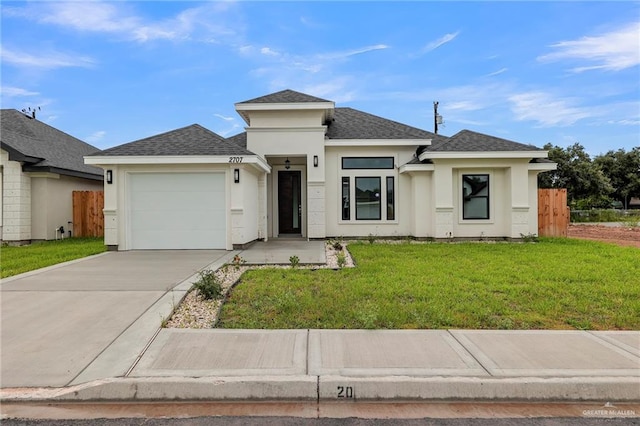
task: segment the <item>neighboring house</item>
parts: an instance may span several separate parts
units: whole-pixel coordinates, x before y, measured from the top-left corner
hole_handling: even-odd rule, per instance
[[[73,217],[72,206],[72,190],[103,190],[103,171],[99,168],[84,164],[83,157],[99,150],[97,148],[39,121],[34,116],[28,116],[14,109],[1,109],[0,114],[0,155],[1,159],[0,180],[0,209],[1,223],[0,238],[3,242],[18,244],[27,243],[33,240],[50,240],[62,237],[58,229],[62,226],[67,237]]]
[[[426,239],[473,238],[519,239],[524,235],[537,234],[537,174],[556,167],[547,158],[547,152],[535,147],[465,130],[452,137],[442,136],[350,108],[340,108],[330,101],[289,90],[280,92],[235,104],[236,110],[247,124],[246,132],[226,139],[196,124],[119,146],[85,157],[86,163],[103,167],[112,178],[105,183],[105,243],[113,249],[233,249],[260,239],[296,236],[309,239],[336,237],[394,237],[409,236]]]

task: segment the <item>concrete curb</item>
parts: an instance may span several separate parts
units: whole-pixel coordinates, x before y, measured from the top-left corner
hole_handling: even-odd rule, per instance
[[[319,382],[319,400],[351,399],[358,400],[481,400],[504,401],[514,400],[541,401],[640,401],[640,389],[637,378],[601,377],[542,378],[538,377],[500,378],[474,377],[394,377],[360,378],[333,376],[321,376]]]
[[[186,378],[180,377],[148,378],[122,378],[101,380],[65,388],[0,389],[0,400],[7,402],[52,402],[167,401],[340,401],[348,402],[369,401],[487,401],[570,402],[595,401],[640,402],[640,389],[636,378],[607,377],[551,378],[527,377],[516,378],[436,377],[423,378],[399,377],[360,378],[336,376],[263,376]]]
[[[72,387],[57,389],[0,389],[0,401],[13,402],[61,401],[70,402],[105,401],[186,401],[206,400],[210,401],[231,400],[298,400],[317,401],[317,376],[248,376],[243,377],[163,378],[129,378],[100,380]]]

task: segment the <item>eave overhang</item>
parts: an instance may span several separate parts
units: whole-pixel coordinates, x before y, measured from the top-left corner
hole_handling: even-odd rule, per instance
[[[409,173],[407,174],[426,172],[432,172],[436,169],[434,164],[405,164],[399,167],[399,173],[402,174]]]
[[[396,147],[403,146],[412,146],[431,145],[431,139],[325,139],[325,146],[345,147],[356,146],[360,146],[364,147],[369,146],[392,146]]]
[[[487,159],[519,159],[548,158],[548,151],[541,151],[535,150],[537,151],[425,151],[419,154],[418,159],[422,161],[429,159]]]
[[[157,165],[162,164],[166,165],[175,164],[222,164],[229,165],[238,164],[249,165],[262,172],[271,173],[271,168],[262,157],[255,155],[239,155],[237,156],[222,155],[218,156],[88,156],[84,157],[85,164],[94,165],[100,167],[111,165],[141,165],[152,164]],[[237,163],[232,163],[231,158],[235,160],[241,157],[241,162]]]
[[[556,170],[557,168],[557,163],[550,162],[547,162],[543,163],[529,163],[528,166],[528,170],[533,171],[547,171]]]
[[[255,111],[289,111],[312,110],[324,110],[325,112],[323,122],[327,122],[333,118],[335,106],[335,102],[300,102],[298,103],[238,103],[234,104],[236,110],[247,124],[250,125],[250,112]]]

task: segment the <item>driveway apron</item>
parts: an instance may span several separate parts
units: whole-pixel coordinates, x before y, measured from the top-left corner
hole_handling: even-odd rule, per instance
[[[225,255],[226,251],[210,250],[192,251],[147,251],[113,252],[4,280],[0,287],[1,327],[0,363],[1,367],[0,384],[1,388],[28,387],[61,387],[67,385],[121,334],[169,290]]]

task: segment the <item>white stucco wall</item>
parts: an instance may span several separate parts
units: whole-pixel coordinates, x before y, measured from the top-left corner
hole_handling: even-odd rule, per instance
[[[411,177],[407,174],[401,174],[397,171],[399,166],[411,160],[415,151],[415,147],[390,147],[354,146],[350,147],[326,147],[326,183],[325,187],[326,201],[326,237],[365,237],[370,234],[381,237],[399,237],[412,235],[412,226],[414,215],[412,211],[412,184]],[[395,220],[381,220],[342,220],[341,209],[342,176],[382,177],[383,181],[386,176],[394,176],[395,188]],[[394,157],[394,170],[341,170],[341,157]],[[352,200],[352,209],[355,209],[355,200]]]
[[[0,150],[0,159],[2,167],[2,241],[23,241],[32,239],[31,230],[31,178],[23,173],[21,163],[9,160],[7,151]]]
[[[69,235],[67,230],[74,229],[68,225],[73,219],[73,204],[72,195],[73,191],[103,191],[103,182],[48,173],[28,173],[31,177],[31,200],[32,222],[31,236],[32,240],[51,240],[56,238],[55,230],[61,226],[65,228],[65,239]]]
[[[439,159],[434,161],[435,168],[432,186],[435,196],[435,212],[434,237],[439,238],[468,238],[499,237],[518,238],[529,233],[537,233],[537,203],[532,203],[532,197],[537,197],[537,183],[531,179],[528,169],[528,159]],[[462,214],[462,174],[488,174],[490,178],[490,218],[485,220],[464,220]]]
[[[259,238],[259,220],[260,220],[258,175],[251,168],[235,167],[239,169],[240,173],[240,183],[234,183],[232,178],[230,196],[231,194],[231,211],[232,243],[235,245],[240,245],[248,243]]]

